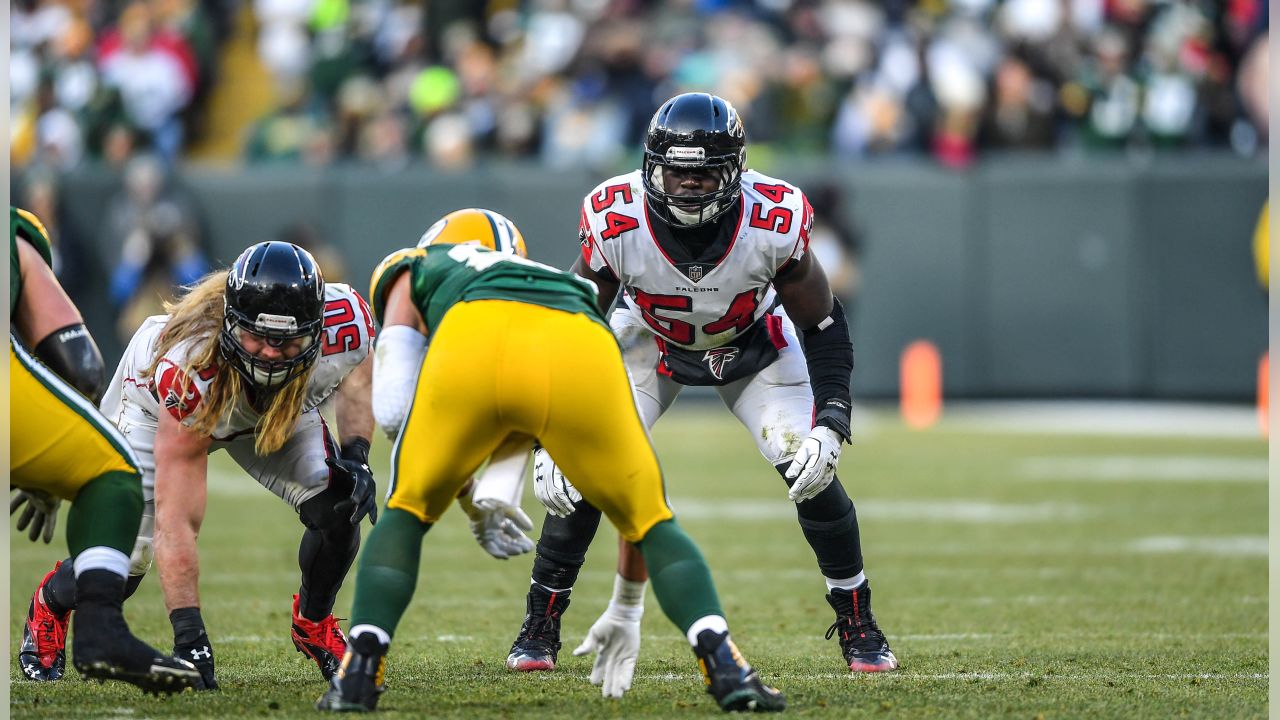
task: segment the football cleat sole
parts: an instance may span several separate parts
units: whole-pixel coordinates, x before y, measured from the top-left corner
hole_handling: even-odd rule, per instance
[[[165,665],[152,664],[146,672],[129,671],[104,661],[96,661],[77,665],[82,678],[86,680],[96,680],[100,683],[110,680],[121,681],[135,686],[148,693],[158,694],[176,693],[195,686],[200,680],[200,672],[193,667],[176,667]]]
[[[539,657],[524,655],[513,655],[508,656],[506,662],[506,666],[509,671],[518,672],[542,672],[555,670],[556,666],[555,661],[545,656]]]
[[[786,701],[781,695],[775,696],[766,695],[751,689],[742,689],[728,694],[718,703],[724,712],[780,712],[786,709]]]
[[[899,666],[899,662],[894,654],[890,652],[882,655],[880,659],[876,661],[852,661],[849,666],[852,673],[867,673],[888,672],[896,670]]]

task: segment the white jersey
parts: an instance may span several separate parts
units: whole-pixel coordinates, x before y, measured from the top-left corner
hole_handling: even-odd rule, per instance
[[[748,170],[741,174],[742,190],[736,230],[719,259],[677,265],[656,239],[652,223],[662,221],[650,216],[639,170],[605,181],[583,200],[580,235],[584,260],[596,273],[616,277],[626,293],[626,303],[662,341],[690,350],[706,350],[727,345],[768,313],[776,298],[771,282],[780,269],[801,258],[807,251],[813,211],[802,192],[789,183]]]
[[[154,377],[141,378],[141,372],[151,365],[156,344],[170,318],[166,315],[149,317],[134,335],[101,404],[102,412],[116,424],[148,427],[154,434],[161,408],[189,426],[194,420],[193,416],[215,377],[213,367],[198,371],[183,397],[178,393],[194,340],[178,343],[158,362]],[[325,286],[325,319],[319,354],[308,381],[302,413],[315,409],[330,396],[341,381],[368,356],[374,336],[372,316],[363,298],[347,284],[330,283]],[[252,432],[260,417],[245,398],[240,398],[229,415],[216,426],[213,440],[224,442]]]

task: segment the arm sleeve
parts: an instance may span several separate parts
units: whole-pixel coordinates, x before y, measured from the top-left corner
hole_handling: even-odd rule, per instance
[[[39,342],[34,349],[34,354],[57,375],[66,381],[97,405],[106,389],[107,377],[105,365],[99,348],[83,323],[77,323],[56,330]]]
[[[815,403],[815,425],[823,425],[840,434],[847,442],[851,437],[851,398],[850,383],[854,362],[854,355],[846,317],[839,299],[833,298],[832,314],[817,326],[803,331],[802,340]]]
[[[375,350],[372,390],[372,410],[376,423],[388,437],[394,438],[399,432],[415,394],[419,370],[427,348],[427,338],[409,326],[393,325],[384,328],[378,337]]]

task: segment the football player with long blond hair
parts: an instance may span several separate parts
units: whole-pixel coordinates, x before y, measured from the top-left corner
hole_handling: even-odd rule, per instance
[[[377,521],[376,484],[366,461],[373,424],[369,400],[374,335],[372,317],[364,300],[347,285],[325,282],[313,258],[304,250],[286,242],[264,242],[246,249],[228,271],[212,273],[167,307],[168,315],[149,317],[134,335],[101,404],[103,411],[116,424],[140,462],[146,509],[130,562],[128,592],[132,592],[155,560],[173,629],[175,653],[200,669],[200,689],[217,689],[212,648],[200,611],[196,540],[207,508],[208,454],[222,447],[250,475],[293,508],[305,527],[299,549],[301,587],[293,602],[291,634],[297,649],[316,662],[326,679],[334,673],[347,644],[331,611],[338,591],[360,546],[360,520]],[[57,629],[79,605],[64,565],[38,586],[32,603],[42,606]],[[332,395],[336,401],[337,434],[332,433],[317,408]]]

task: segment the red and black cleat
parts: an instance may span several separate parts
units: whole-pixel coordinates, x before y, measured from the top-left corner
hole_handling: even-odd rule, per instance
[[[347,639],[340,629],[337,618],[332,614],[317,622],[302,617],[299,611],[299,595],[294,595],[293,600],[291,637],[297,650],[316,662],[325,680],[331,679],[341,666],[342,659],[347,649]]]
[[[506,669],[521,672],[549,671],[555,669],[558,653],[561,648],[560,635],[561,616],[570,603],[569,591],[551,592],[535,583],[531,585],[527,600],[527,615],[506,660]]]
[[[63,676],[65,669],[65,650],[71,610],[59,616],[49,609],[44,600],[43,589],[60,567],[60,561],[43,579],[33,595],[24,627],[19,655],[19,663],[24,676],[33,681],[57,681]]]
[[[844,658],[852,672],[884,672],[898,669],[899,663],[878,626],[870,607],[871,592],[868,581],[855,589],[834,589],[825,597],[836,613],[836,621],[827,629],[826,638],[830,638],[837,633]]]

